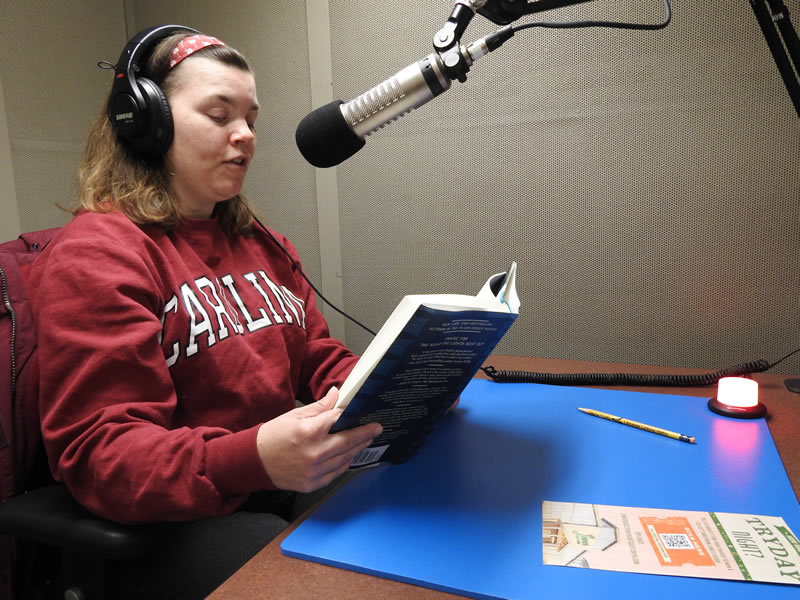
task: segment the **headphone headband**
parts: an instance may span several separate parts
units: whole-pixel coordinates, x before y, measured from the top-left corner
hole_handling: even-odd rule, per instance
[[[169,106],[163,93],[157,84],[140,75],[144,71],[148,59],[159,42],[175,33],[183,32],[199,34],[198,30],[178,25],[159,25],[141,31],[131,38],[122,51],[114,70],[114,80],[108,105],[108,116],[114,129],[123,141],[138,154],[148,157],[161,156],[168,148],[172,140],[172,121]]]

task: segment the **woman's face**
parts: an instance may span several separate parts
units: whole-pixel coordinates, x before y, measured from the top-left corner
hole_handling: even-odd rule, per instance
[[[254,123],[259,112],[254,79],[251,73],[199,55],[186,59],[175,68],[168,98],[174,123],[174,137],[166,158],[173,188],[182,207],[191,218],[210,218],[216,203],[236,196],[241,190],[245,176],[256,147]]]

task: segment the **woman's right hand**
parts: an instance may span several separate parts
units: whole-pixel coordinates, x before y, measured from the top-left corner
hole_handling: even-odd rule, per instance
[[[338,389],[334,387],[320,400],[312,404],[295,409],[261,425],[257,437],[258,452],[265,469],[275,486],[281,489],[303,492],[311,492],[328,484],[346,471],[356,456],[370,445],[373,439],[381,434],[382,428],[378,423],[368,424],[333,434],[327,433],[343,412],[343,408],[334,408],[338,395]]]

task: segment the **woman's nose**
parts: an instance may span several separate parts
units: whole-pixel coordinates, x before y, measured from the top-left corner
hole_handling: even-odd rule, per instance
[[[252,143],[255,138],[255,132],[251,125],[244,120],[238,122],[232,133],[232,139],[233,143]]]

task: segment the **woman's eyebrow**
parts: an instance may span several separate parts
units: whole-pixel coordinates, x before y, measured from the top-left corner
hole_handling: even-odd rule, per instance
[[[224,94],[217,94],[216,99],[224,103],[232,105],[236,103],[228,96]],[[255,101],[249,110],[253,111],[259,111],[260,107],[257,101]]]

